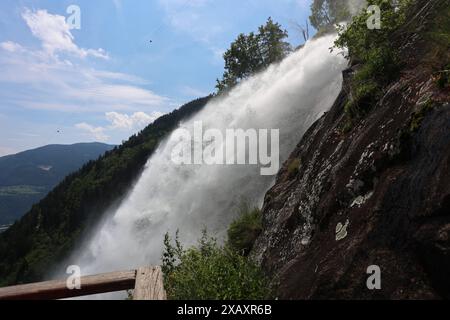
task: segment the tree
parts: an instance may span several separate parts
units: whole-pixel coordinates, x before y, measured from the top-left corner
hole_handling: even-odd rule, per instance
[[[278,62],[283,59],[290,50],[291,49],[290,44],[284,41],[288,36],[287,31],[282,29],[281,24],[273,22],[272,18],[269,18],[266,25],[259,27],[259,43],[260,53],[262,56],[263,65],[267,66],[273,63]]]
[[[238,79],[244,79],[260,69],[263,63],[258,43],[259,39],[253,32],[247,36],[243,34],[239,35],[235,42],[232,43],[231,47],[224,55],[225,63],[225,67],[228,73]]]
[[[217,80],[216,87],[220,93],[232,88],[242,80],[247,78],[253,74],[260,71],[271,64],[282,60],[291,49],[290,44],[284,41],[288,36],[287,31],[283,30],[280,24],[274,22],[270,17],[266,24],[260,27],[257,35],[253,32],[247,35],[241,33],[224,54],[225,67],[225,71],[221,80]]]

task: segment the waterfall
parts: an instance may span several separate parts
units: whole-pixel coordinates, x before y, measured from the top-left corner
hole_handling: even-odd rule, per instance
[[[201,229],[207,227],[209,233],[221,238],[230,223],[236,216],[236,207],[243,197],[257,205],[262,204],[264,195],[274,182],[275,176],[261,176],[259,165],[176,165],[171,159],[172,150],[178,141],[172,135],[162,143],[148,161],[142,174],[121,204],[106,214],[106,219],[90,237],[74,253],[68,264],[79,264],[84,275],[135,268],[143,265],[160,264],[164,233],[179,230],[181,239],[185,245],[194,244],[201,234]],[[179,126],[191,131],[196,121],[202,121],[205,128],[213,128],[224,131],[228,128],[280,129],[280,163],[286,160],[305,132],[321,115],[329,109],[339,93],[342,82],[342,71],[348,63],[341,55],[330,52],[335,36],[331,35],[307,42],[304,47],[292,53],[281,62],[242,82],[224,97],[215,98],[201,111]]]

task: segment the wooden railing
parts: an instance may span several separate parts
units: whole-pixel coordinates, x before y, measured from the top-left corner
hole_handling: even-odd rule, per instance
[[[0,300],[49,300],[70,298],[105,293],[134,289],[133,296],[133,300],[165,300],[167,298],[163,283],[163,274],[160,267],[145,267],[130,271],[115,272],[83,277],[80,278],[80,289],[69,289],[65,280],[52,281],[0,288]]]

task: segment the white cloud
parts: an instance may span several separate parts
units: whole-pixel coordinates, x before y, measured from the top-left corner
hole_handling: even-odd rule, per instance
[[[10,91],[0,85],[0,97],[3,103],[29,109],[36,109],[67,112],[105,112],[112,110],[132,112],[145,111],[155,107],[159,108],[170,105],[170,100],[144,87],[150,84],[145,80],[131,75],[115,72],[94,69],[87,66],[88,60],[69,60],[72,56],[83,57],[102,55],[103,50],[81,49],[76,45],[63,16],[53,15],[44,10],[31,11],[27,9],[23,12],[23,17],[34,36],[41,40],[42,49],[25,48],[17,43],[10,41],[0,43],[0,71],[0,83],[20,85],[20,90]],[[63,52],[71,54],[62,58],[56,54]]]
[[[24,50],[22,46],[19,44],[11,41],[8,41],[0,43],[0,48],[1,48],[6,51],[13,53],[14,52],[19,52]]]
[[[100,70],[91,69],[87,75],[91,75],[95,77],[106,79],[114,80],[118,80],[132,83],[146,85],[150,83],[146,80],[136,76],[122,73],[118,72],[115,72]]]
[[[106,142],[109,138],[109,136],[108,136],[104,133],[105,129],[101,127],[95,127],[86,123],[83,122],[75,125],[76,128],[82,130],[86,132],[93,138],[97,141],[102,142]]]
[[[115,112],[107,112],[106,115],[107,120],[111,122],[111,129],[139,130],[143,129],[145,127],[163,115],[163,113],[159,112],[154,112],[150,115],[143,112],[137,112],[131,115],[123,114]]]
[[[50,55],[53,56],[59,52],[72,54],[82,58],[89,56],[105,59],[109,59],[107,53],[102,49],[87,49],[79,48],[74,42],[74,38],[70,30],[70,26],[67,24],[64,16],[50,14],[45,10],[30,11],[30,9],[26,9],[22,14],[22,18],[24,19],[34,36],[39,39],[42,43],[43,50]]]
[[[144,112],[136,112],[130,115],[116,112],[109,112],[105,113],[106,120],[111,124],[103,127],[96,127],[85,122],[76,124],[75,127],[80,130],[86,132],[89,136],[97,141],[105,142],[109,140],[109,135],[118,130],[125,131],[130,135],[145,128],[147,126],[163,115],[161,112],[154,112],[150,115]]]
[[[129,85],[107,84],[102,83],[91,87],[83,89],[81,96],[79,92],[73,92],[71,93],[75,98],[87,101],[91,101],[94,100],[98,102],[108,103],[114,100],[116,104],[126,104],[132,101],[134,105],[151,106],[156,106],[161,104],[165,99],[148,90]]]
[[[155,108],[161,108],[169,105],[171,100],[141,86],[148,84],[143,80],[129,75],[92,69],[64,61],[48,59],[34,51],[25,51],[20,53],[0,54],[0,83],[20,85],[21,90],[10,92],[0,86],[0,96],[3,102],[29,109],[37,109],[67,112],[86,112],[90,113],[111,111],[111,109],[137,112]],[[21,94],[24,90],[28,94]]]

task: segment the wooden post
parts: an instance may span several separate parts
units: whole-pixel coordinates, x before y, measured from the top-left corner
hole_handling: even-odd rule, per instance
[[[167,296],[164,287],[163,278],[163,274],[160,266],[155,267],[142,267],[137,270],[135,286],[133,298],[135,300],[166,300]]]

